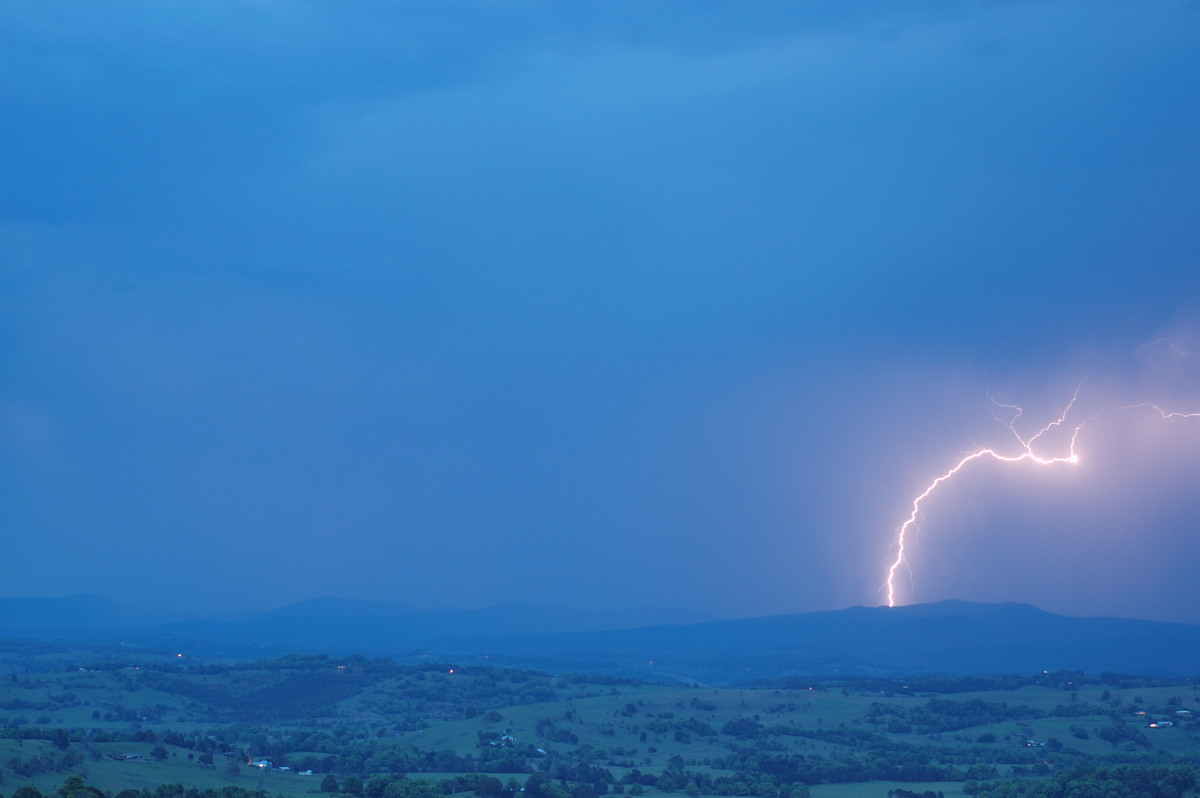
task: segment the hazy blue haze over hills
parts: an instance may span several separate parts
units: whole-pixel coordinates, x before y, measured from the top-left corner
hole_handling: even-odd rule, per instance
[[[282,641],[297,647],[318,645],[323,636],[340,646],[360,640],[374,649],[381,630],[387,629],[395,636],[424,639],[453,637],[595,631],[658,624],[685,624],[711,620],[711,615],[672,608],[638,607],[625,610],[583,610],[551,605],[508,603],[475,610],[452,608],[420,609],[396,602],[320,597],[264,611],[202,617],[189,613],[147,610],[124,605],[104,597],[89,594],[60,598],[0,597],[0,632],[7,634],[59,635],[67,633],[91,638],[114,630],[141,631],[155,627],[184,638],[243,640],[254,644]]]
[[[514,604],[475,610],[421,610],[394,603],[317,599],[238,619],[199,619],[133,624],[138,615],[96,596],[79,596],[66,599],[0,599],[0,634],[11,637],[82,638],[98,641],[125,639],[141,645],[246,657],[297,651],[399,656],[427,655],[459,661],[613,673],[644,678],[722,683],[800,675],[860,675],[1022,673],[1063,669],[1182,675],[1200,672],[1200,626],[1114,618],[1074,618],[1045,612],[1030,605],[948,601],[890,609],[862,607],[802,614],[698,622],[677,611],[643,610],[610,614]]]
[[[39,633],[72,630],[83,632],[142,627],[186,620],[196,617],[191,613],[128,606],[105,597],[93,594],[81,594],[58,598],[24,597],[0,597],[0,628],[6,635],[25,631]]]

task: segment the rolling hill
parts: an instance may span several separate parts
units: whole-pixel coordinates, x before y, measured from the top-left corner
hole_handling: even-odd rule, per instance
[[[57,640],[121,641],[146,647],[168,648],[237,657],[274,652],[359,653],[403,658],[425,655],[550,669],[608,673],[660,680],[722,684],[805,675],[872,675],[1014,673],[1062,669],[1176,675],[1200,673],[1200,626],[1111,618],[1075,618],[1046,612],[1029,605],[949,601],[895,608],[855,607],[842,610],[730,620],[692,622],[683,614],[660,610],[635,613],[602,613],[523,605],[501,605],[481,610],[420,610],[395,603],[318,599],[235,619],[163,620],[122,608],[97,596],[61,599],[0,599],[0,637]],[[636,626],[635,618],[666,621]]]

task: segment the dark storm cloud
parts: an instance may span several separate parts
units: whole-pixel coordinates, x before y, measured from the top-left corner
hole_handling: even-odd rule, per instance
[[[735,614],[877,603],[880,566],[914,489],[959,452],[994,434],[988,388],[1051,406],[1096,372],[1139,395],[1144,363],[1112,360],[1196,318],[1200,115],[1190,91],[1200,77],[1195,9],[1179,4],[876,4],[622,4],[373,4],[233,2],[195,6],[15,3],[6,8],[4,194],[5,585],[8,593],[147,592],[183,607],[265,605],[325,592],[445,604],[523,599],[582,604],[665,603]],[[1045,580],[974,571],[966,587],[950,581],[1005,522],[964,509],[952,518],[984,530],[935,551],[933,520],[920,597],[991,597],[1121,614],[1093,579],[1121,551]],[[1187,502],[1163,496],[1144,533],[1148,572],[1194,560]],[[1190,611],[1149,590],[1126,601],[1144,615],[1181,618]]]

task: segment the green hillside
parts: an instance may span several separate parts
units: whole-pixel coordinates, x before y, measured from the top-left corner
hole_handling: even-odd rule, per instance
[[[239,798],[333,793],[361,798],[426,798],[463,793],[491,798],[596,798],[601,795],[802,797],[1009,794],[1012,778],[1030,795],[1090,779],[1119,795],[1154,784],[1177,796],[1192,788],[1200,758],[1200,688],[1195,681],[1060,672],[1019,677],[926,678],[917,681],[815,679],[719,688],[654,684],[602,676],[552,675],[522,670],[307,655],[252,662],[173,662],[161,655],[87,661],[96,652],[77,652],[79,665],[7,651],[9,665],[23,664],[0,683],[0,794],[17,798],[88,798],[80,790],[123,798]]]

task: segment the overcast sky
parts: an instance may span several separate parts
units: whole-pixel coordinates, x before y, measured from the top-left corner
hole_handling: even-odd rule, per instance
[[[1,413],[2,595],[89,593],[201,612],[265,608],[322,594],[471,608],[510,600],[586,607],[671,606],[735,617],[880,604],[897,531],[917,494],[972,448],[1021,446],[990,399],[1027,408],[1016,429],[1026,437],[1056,417],[1081,383],[1077,465],[977,463],[928,499],[898,588],[900,601],[1019,601],[1074,615],[1106,614],[1200,623],[1194,582],[1200,561],[1200,419],[1162,419],[1137,403],[1200,412],[1200,7],[1194,2],[426,2],[69,2],[8,0],[3,8]],[[1053,456],[1069,440],[1039,438]]]

